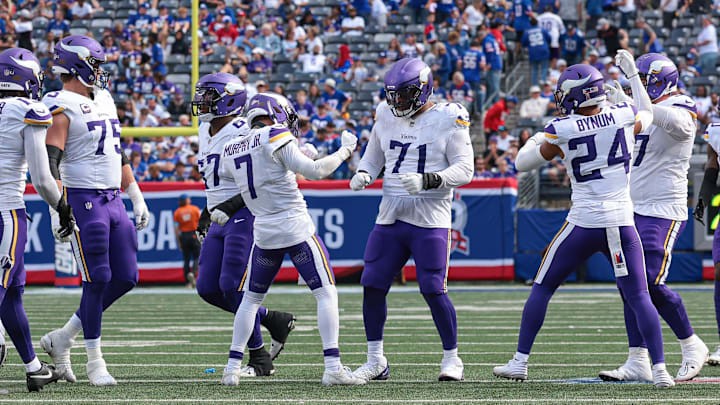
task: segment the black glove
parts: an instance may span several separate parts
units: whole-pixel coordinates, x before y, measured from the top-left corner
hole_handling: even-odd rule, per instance
[[[76,222],[73,216],[71,207],[67,203],[64,198],[61,198],[55,208],[58,214],[61,227],[58,231],[58,235],[61,237],[66,237],[72,234],[76,226]]]
[[[426,190],[437,188],[442,184],[442,179],[440,175],[436,173],[423,173],[423,189]]]
[[[210,214],[206,206],[202,212],[198,222],[198,225],[196,231],[196,235],[199,242],[202,243],[208,231],[211,224]]]
[[[704,226],[705,224],[703,218],[704,218],[705,204],[702,197],[699,197],[698,200],[697,204],[693,212],[693,217]]]

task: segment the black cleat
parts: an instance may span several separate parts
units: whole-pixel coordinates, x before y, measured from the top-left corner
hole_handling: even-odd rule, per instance
[[[255,376],[273,376],[275,371],[270,354],[264,347],[260,348],[255,350],[249,350],[250,356],[247,366],[253,368],[255,371]]]
[[[30,392],[38,392],[47,384],[56,382],[63,376],[54,367],[43,362],[41,362],[41,367],[38,371],[26,373],[27,387]]]
[[[0,367],[2,367],[3,366],[7,356],[7,345],[5,344],[0,344]]]
[[[271,360],[275,360],[283,349],[289,333],[294,330],[295,326],[296,317],[291,313],[268,310],[268,314],[260,323],[271,333],[272,343],[270,353]]]

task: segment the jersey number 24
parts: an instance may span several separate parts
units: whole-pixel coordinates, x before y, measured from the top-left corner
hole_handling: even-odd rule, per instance
[[[577,150],[578,146],[585,144],[587,148],[587,154],[573,158],[571,164],[573,171],[573,175],[578,183],[580,183],[603,178],[600,169],[596,169],[586,174],[582,174],[581,168],[581,164],[594,161],[597,157],[597,149],[595,141],[596,134],[592,134],[581,137],[571,139],[568,144],[569,150]],[[631,156],[628,150],[625,140],[625,130],[622,128],[617,130],[615,137],[609,151],[607,161],[608,167],[619,164],[624,164],[625,172],[629,173]],[[618,157],[618,149],[620,149],[620,154]]]

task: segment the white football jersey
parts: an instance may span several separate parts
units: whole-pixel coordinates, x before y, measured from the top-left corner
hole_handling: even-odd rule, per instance
[[[704,138],[707,142],[718,155],[718,163],[720,166],[720,123],[713,123],[708,125],[704,134]]]
[[[295,173],[287,169],[284,164],[274,158],[274,153],[289,142],[297,142],[296,138],[282,124],[249,130],[246,135],[232,140],[224,146],[221,161],[222,169],[231,174],[248,208],[255,218],[254,229],[254,241],[262,249],[276,249],[289,247],[305,241],[315,233],[315,226],[308,212],[306,203],[298,187]]]
[[[48,127],[52,124],[52,117],[47,107],[43,104],[26,98],[13,97],[0,100],[0,209],[4,210],[23,209],[25,205],[23,197],[27,177],[28,167],[25,152],[23,130],[27,125],[37,125]]]
[[[545,128],[545,141],[560,147],[564,155],[563,160],[567,168],[572,188],[572,206],[566,220],[575,225],[587,228],[602,228],[634,225],[633,208],[629,187],[630,170],[634,140],[634,127],[636,120],[636,108],[628,103],[620,103],[615,105],[605,105],[597,115],[585,116],[573,114],[552,120]]]
[[[678,221],[684,221],[688,219],[687,198],[688,184],[687,175],[690,164],[696,129],[695,103],[692,98],[684,95],[673,95],[657,104],[661,106],[677,108],[688,112],[677,117],[686,121],[683,126],[688,130],[670,132],[664,128],[653,125],[635,137],[635,144],[631,177],[631,194],[636,214]]]
[[[120,140],[121,128],[114,102],[108,91],[95,89],[95,100],[70,91],[63,90],[46,94],[42,100],[54,115],[62,113],[68,117],[70,123],[63,156],[60,166],[61,179],[64,187],[91,189],[119,189],[121,185],[121,157]]]
[[[224,170],[220,163],[220,159],[222,155],[224,146],[229,142],[248,133],[249,127],[242,118],[238,117],[226,124],[217,134],[210,136],[210,123],[201,123],[199,129],[199,152],[198,167],[203,176],[206,188],[207,204],[208,209],[212,209],[219,204],[233,197],[239,192],[231,173]]]
[[[466,164],[470,177],[472,172],[473,151],[469,135],[469,114],[463,106],[457,103],[437,103],[414,119],[397,118],[393,115],[387,103],[383,100],[376,109],[376,120],[372,130],[368,146],[358,166],[358,170],[365,170],[375,179],[384,165],[383,195],[376,224],[391,224],[398,220],[422,227],[435,228],[449,228],[452,222],[451,213],[452,198],[454,187],[468,183],[463,180],[456,185],[452,175],[444,177],[442,187],[422,191],[416,195],[409,194],[403,186],[399,175],[406,173],[424,173],[439,172],[460,161]]]

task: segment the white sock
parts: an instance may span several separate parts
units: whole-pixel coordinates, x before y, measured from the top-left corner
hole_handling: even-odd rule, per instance
[[[41,364],[38,358],[34,357],[29,363],[25,363],[26,372],[30,373],[31,372],[35,372],[41,369]]]
[[[647,359],[648,357],[648,349],[643,347],[630,347],[629,350],[629,356],[630,358],[639,359]]]
[[[383,339],[378,341],[368,341],[368,348],[367,361],[372,363],[381,360],[384,354],[383,345]]]
[[[241,367],[242,359],[230,358],[228,359],[227,370],[235,370],[240,368]]]
[[[334,372],[340,371],[342,368],[340,357],[332,356],[324,356],[324,360],[325,368],[327,371]]]
[[[317,301],[317,309],[318,327],[323,345],[323,349],[327,349],[338,348],[339,334],[339,316],[337,290],[333,284],[325,287],[318,288],[312,291]]]
[[[0,344],[5,344],[5,329],[1,321],[0,322]]]
[[[73,314],[67,322],[60,330],[67,336],[74,339],[77,335],[82,329],[82,323],[80,319],[77,314]]]
[[[691,345],[694,343],[695,343],[697,335],[694,334],[689,337],[685,339],[679,339],[679,341],[682,346],[686,346]]]
[[[456,347],[455,349],[447,350],[443,350],[443,358],[446,359],[457,358],[458,356],[458,350]]]
[[[524,362],[527,362],[529,358],[529,354],[525,354],[518,352],[517,351],[514,357],[516,360]]]
[[[247,291],[244,296],[236,312],[233,327],[233,335],[230,350],[243,353],[250,337],[252,333],[257,312],[266,294]],[[228,363],[228,369],[234,369],[240,363],[240,359],[229,358]]]
[[[85,339],[85,345],[88,358],[88,362],[90,362],[98,359],[102,359],[101,344],[101,338],[94,339]]]
[[[657,363],[651,366],[653,371],[666,370],[666,365],[663,361],[663,363]]]

